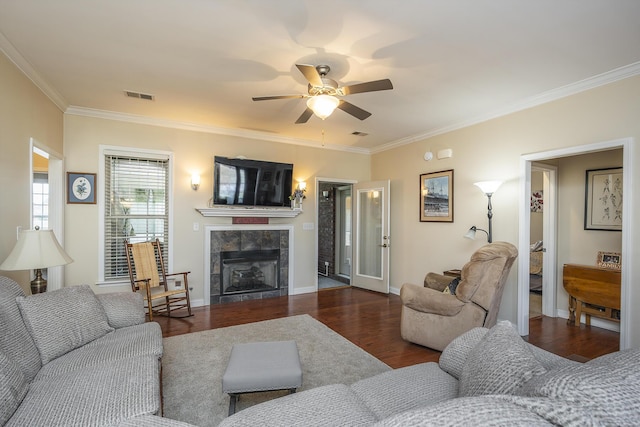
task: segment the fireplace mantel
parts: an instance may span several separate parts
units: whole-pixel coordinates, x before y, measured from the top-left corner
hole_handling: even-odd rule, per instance
[[[280,208],[262,208],[240,207],[215,207],[211,208],[195,208],[203,217],[257,217],[280,218],[294,218],[302,213],[302,209]]]

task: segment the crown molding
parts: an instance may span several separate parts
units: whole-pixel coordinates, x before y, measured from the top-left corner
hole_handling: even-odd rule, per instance
[[[0,31],[0,49],[9,60],[28,78],[63,112],[67,109],[68,103],[65,98],[39,75],[32,66],[17,50]]]
[[[511,105],[474,118],[456,123],[424,133],[411,136],[390,142],[379,146],[370,150],[371,154],[378,153],[409,144],[431,138],[438,135],[444,134],[507,115],[589,90],[635,76],[640,75],[640,61],[601,74],[566,85],[522,100]]]
[[[74,106],[70,106],[66,109],[65,114],[96,118],[154,126],[205,133],[230,136],[258,140],[318,148],[362,154],[370,154],[370,150],[361,148],[330,144],[321,145],[318,141],[312,141],[280,136],[254,130],[226,128],[200,124],[162,119],[124,113]]]

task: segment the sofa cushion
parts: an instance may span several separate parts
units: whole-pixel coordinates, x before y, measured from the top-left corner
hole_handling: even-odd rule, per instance
[[[485,335],[489,329],[478,327],[470,330],[454,339],[443,351],[438,362],[441,369],[458,379],[462,376],[462,372],[470,353]]]
[[[28,390],[28,383],[20,369],[15,363],[0,351],[0,425],[4,425],[13,414],[22,401]]]
[[[376,415],[379,420],[405,411],[457,397],[458,393],[458,380],[444,371],[435,362],[428,362],[385,372],[359,381],[351,385],[351,389],[357,394]]]
[[[133,357],[148,356],[154,356],[157,360],[162,357],[163,352],[161,327],[155,322],[150,322],[139,325],[118,329],[109,333],[46,364],[35,378],[40,379],[60,375],[90,366],[100,366],[104,363]]]
[[[41,362],[45,364],[61,355],[103,336],[114,329],[108,324],[107,317],[103,308],[88,285],[81,285],[29,296],[17,298],[18,304],[28,330],[32,336],[40,354]]]
[[[535,376],[542,374],[546,371],[540,362],[536,359],[526,343],[517,333],[509,321],[502,321],[492,328],[487,333],[471,352],[464,367],[460,381],[460,396],[472,396],[492,394],[508,394],[521,386]]]
[[[559,425],[584,424],[583,419],[587,413],[590,425],[636,425],[638,421],[638,409],[640,405],[640,349],[632,349],[606,355],[583,364],[575,364],[550,371],[533,379],[516,392],[521,395],[538,398],[544,397],[553,402],[561,402],[565,405],[550,408],[542,407],[533,398],[530,409],[546,413],[546,417]]]
[[[488,426],[532,427],[537,426],[549,426],[553,425],[534,413],[513,403],[501,399],[497,396],[479,396],[452,399],[435,405],[431,405],[411,411],[407,411],[385,419],[375,424],[374,427],[431,427]]]
[[[242,410],[220,422],[219,427],[232,426],[256,426],[267,427],[302,426],[369,426],[377,420],[375,416],[358,396],[347,386],[343,384],[335,384],[315,388],[298,393],[291,394],[277,399],[261,403]]]
[[[36,375],[41,367],[41,359],[32,337],[26,327],[16,301],[16,297],[22,297],[25,295],[21,287],[14,281],[6,277],[0,276],[0,332],[0,351],[17,364],[24,375],[27,381],[31,381]]]
[[[84,427],[89,426],[112,426],[133,417],[158,413],[160,409],[160,363],[154,356],[146,356],[108,362],[101,365],[99,370],[91,366],[55,377],[37,380],[32,383],[25,398],[5,427],[46,426]]]
[[[145,317],[144,300],[141,293],[133,292],[116,292],[118,293],[100,294],[96,296],[104,309],[110,326],[117,329],[141,324],[145,322]]]

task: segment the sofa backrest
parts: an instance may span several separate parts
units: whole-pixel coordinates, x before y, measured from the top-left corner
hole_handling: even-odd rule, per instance
[[[0,351],[17,364],[26,379],[31,382],[42,366],[39,352],[32,338],[25,325],[16,300],[17,297],[25,295],[21,287],[14,280],[0,275],[0,332]]]
[[[479,248],[472,256],[470,260],[463,268],[461,274],[461,280],[456,290],[456,296],[462,301],[467,302],[471,301],[484,309],[487,313],[483,326],[489,328],[495,325],[505,283],[512,266],[518,254],[517,248],[512,244],[505,242],[495,242]]]

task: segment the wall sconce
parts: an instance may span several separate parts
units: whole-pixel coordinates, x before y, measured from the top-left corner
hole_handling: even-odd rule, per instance
[[[491,197],[495,191],[499,188],[503,181],[484,181],[473,183],[488,197],[488,211],[487,215],[488,219],[488,231],[472,226],[469,230],[463,237],[474,240],[475,236],[477,230],[485,232],[487,234],[488,242],[492,244],[492,217],[493,215],[492,210]]]
[[[200,175],[196,173],[193,173],[191,177],[191,186],[194,191],[197,191],[200,185]]]
[[[324,199],[328,201],[330,198],[330,192],[328,190],[324,190],[323,189],[322,194],[324,198]]]
[[[299,181],[297,185],[297,188],[302,191],[305,191],[306,189],[306,182],[304,181]]]

